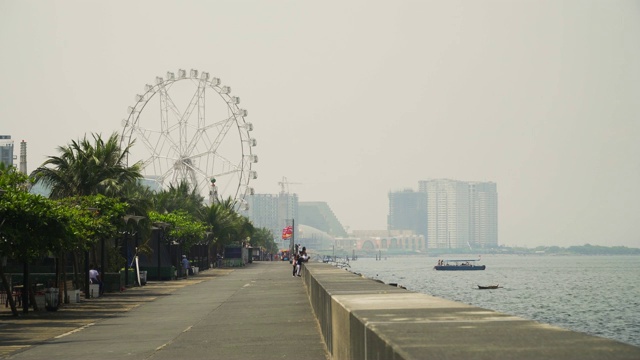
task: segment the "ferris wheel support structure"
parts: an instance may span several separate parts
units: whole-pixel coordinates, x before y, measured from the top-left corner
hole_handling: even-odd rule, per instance
[[[232,95],[230,86],[222,86],[219,78],[210,77],[209,73],[192,70],[188,73],[181,69],[177,75],[167,71],[166,78],[156,77],[155,85],[145,85],[143,94],[135,96],[135,104],[128,108],[128,116],[122,123],[121,147],[135,143],[131,150],[130,157],[141,164],[143,177],[158,189],[186,182],[211,203],[231,197],[237,210],[248,206],[243,197],[255,193],[248,183],[258,177],[252,167],[259,159],[252,151],[258,142],[249,135],[254,126],[245,120],[248,115],[247,111],[238,107],[241,98]]]

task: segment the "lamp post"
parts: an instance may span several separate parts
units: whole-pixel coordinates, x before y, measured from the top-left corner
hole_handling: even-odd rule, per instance
[[[125,239],[125,259],[126,257],[125,264],[125,287],[129,286],[128,281],[129,277],[128,276],[129,265],[128,252],[128,236],[126,236]],[[145,219],[145,217],[143,216],[131,215],[124,215],[123,219],[128,226],[129,220],[134,220],[136,224],[136,227],[138,227],[140,220]],[[137,247],[137,237],[139,233],[139,229],[138,228],[135,234],[136,238],[136,249]]]
[[[161,236],[158,237],[157,246],[157,281],[161,280],[160,272],[161,268],[161,245],[165,237],[165,233],[166,229],[170,226],[170,224],[165,222],[154,222],[153,224],[156,230],[157,229],[161,229],[162,231]]]
[[[84,253],[84,282],[85,298],[88,299],[91,297],[90,291],[90,287],[89,262],[90,258],[89,254],[89,250],[85,250]],[[90,207],[89,207],[85,210],[92,211],[93,211],[95,216],[95,214],[100,210],[98,208]]]
[[[207,231],[205,232],[206,236],[206,240],[205,243],[207,244],[206,247],[206,265],[208,269],[212,263],[211,264],[210,253],[210,246],[208,242],[209,238],[213,233],[212,231]]]

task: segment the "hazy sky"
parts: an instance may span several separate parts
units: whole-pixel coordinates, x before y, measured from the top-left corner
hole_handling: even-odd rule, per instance
[[[32,171],[59,147],[92,132],[108,135],[122,130],[121,121],[143,87],[168,71],[198,69],[220,78],[242,101],[255,128],[258,179],[251,183],[258,193],[277,193],[283,175],[296,184],[289,187],[303,201],[327,201],[344,226],[354,229],[386,229],[388,192],[418,187],[418,181],[436,178],[497,182],[499,197],[499,243],[514,246],[599,244],[640,247],[640,1],[518,1],[401,1],[14,1],[0,0],[0,134],[10,134],[15,141],[28,141],[28,171]]]

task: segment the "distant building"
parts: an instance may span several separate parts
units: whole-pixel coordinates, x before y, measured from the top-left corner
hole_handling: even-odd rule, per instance
[[[419,191],[427,194],[427,214],[428,229],[427,242],[429,248],[455,248],[466,247],[469,242],[469,188],[468,183],[461,181],[445,179],[419,181]]]
[[[256,228],[265,228],[271,230],[277,243],[281,243],[282,230],[287,226],[291,225],[293,220],[295,220],[294,238],[296,236],[299,223],[297,219],[298,209],[298,198],[297,194],[282,193],[278,194],[256,194],[245,197],[249,207],[240,211],[240,214],[247,217]]]
[[[14,141],[12,140],[10,135],[0,135],[0,163],[2,163],[6,166],[14,166]]]
[[[469,182],[470,222],[469,226],[470,230],[470,242],[473,247],[494,247],[498,246],[498,214],[497,185],[493,182]]]
[[[410,189],[397,192],[389,192],[389,201],[388,231],[410,231],[416,235],[424,236],[428,248],[437,249],[473,248],[494,247],[498,246],[498,214],[497,185],[493,182],[473,182],[445,179],[419,181],[417,193]]]
[[[280,225],[280,230],[285,227],[294,224],[294,234],[297,235],[297,226],[301,224],[299,220],[299,206],[298,195],[294,193],[280,192],[278,195],[278,222],[281,226]],[[279,237],[282,234],[276,233]]]
[[[410,230],[415,234],[422,235],[427,238],[427,194],[424,192],[417,192],[411,189],[406,189],[402,191],[389,192],[389,213],[387,219],[387,230]]]
[[[298,219],[299,223],[315,228],[334,237],[346,237],[347,233],[343,226],[329,206],[326,202],[299,202],[299,215]]]
[[[19,171],[24,174],[27,174],[27,144],[23,139],[20,144],[20,156],[19,167]]]
[[[159,182],[160,176],[151,175],[143,178],[140,178],[138,181],[139,184],[147,188],[151,191],[157,193],[162,191],[162,187],[160,181]]]
[[[282,230],[294,222],[294,242],[315,250],[331,248],[336,237],[347,237],[347,232],[326,202],[299,202],[298,195],[283,191],[278,194],[256,194],[245,197],[248,207],[239,211],[241,215],[246,216],[256,228],[266,228],[272,231],[275,241],[280,248],[288,248],[290,240],[282,241]]]
[[[275,238],[278,239],[281,233],[283,227],[278,220],[278,196],[273,194],[255,194],[244,198],[248,204],[248,208],[245,210],[241,210],[240,213],[248,218],[256,228],[266,228],[272,231]]]
[[[299,236],[295,242],[315,251],[325,249],[330,249],[335,243],[335,238],[331,235],[316,228],[301,223],[298,227],[299,231]]]
[[[351,252],[355,251],[360,252],[370,253],[381,251],[387,253],[398,252],[402,253],[411,252],[423,252],[427,250],[427,245],[424,236],[415,234],[409,230],[354,230],[349,238],[340,238],[335,240],[336,249],[342,251]]]

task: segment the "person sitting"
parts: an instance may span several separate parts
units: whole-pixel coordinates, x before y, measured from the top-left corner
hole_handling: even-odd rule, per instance
[[[98,270],[96,270],[94,264],[90,264],[89,277],[90,284],[98,284],[99,286],[99,294],[102,295],[103,293],[103,282],[102,282],[100,274]]]

